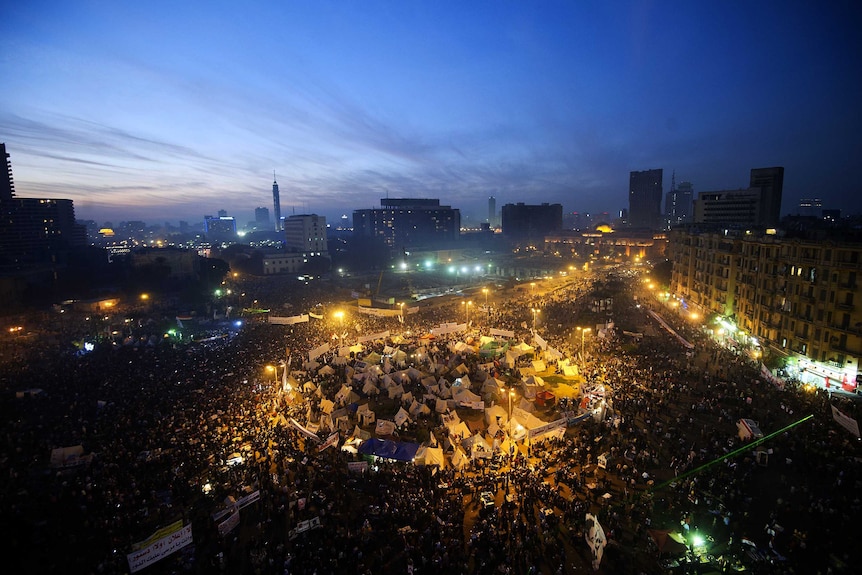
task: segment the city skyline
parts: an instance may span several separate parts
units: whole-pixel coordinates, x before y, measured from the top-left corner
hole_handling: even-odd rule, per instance
[[[336,223],[341,215],[376,206],[381,198],[436,198],[461,210],[467,223],[485,220],[489,195],[499,206],[520,201],[562,203],[565,212],[615,212],[628,207],[629,172],[660,168],[693,185],[695,192],[747,188],[750,168],[782,165],[786,170],[782,213],[796,213],[799,198],[822,197],[823,207],[862,212],[853,162],[860,154],[860,42],[855,32],[862,19],[859,6],[849,2],[818,6],[777,2],[659,5],[637,2],[575,5],[559,2],[536,4],[372,3],[261,3],[242,13],[225,3],[122,5],[81,4],[52,6],[39,2],[7,6],[0,29],[0,78],[4,85],[0,135],[11,155],[18,197],[72,198],[78,219],[197,222],[223,208],[243,225],[260,205],[272,207],[272,170],[278,174],[283,214],[315,212]]]

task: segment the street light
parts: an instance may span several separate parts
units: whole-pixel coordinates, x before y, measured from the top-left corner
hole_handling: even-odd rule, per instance
[[[531,297],[534,297],[535,291],[536,282],[532,282],[530,283],[531,289]]]
[[[587,332],[591,332],[591,328],[587,327],[586,328],[578,327],[576,329],[581,332],[581,341],[582,345],[581,353],[582,357],[584,354],[584,345],[585,335]]]
[[[273,365],[266,365],[266,370],[269,372],[273,372],[274,374],[274,380],[277,385],[278,381],[277,367]]]
[[[510,388],[508,392],[509,402],[509,417],[510,433],[511,431],[511,426],[512,406],[512,402],[515,395],[515,393],[514,389]]]
[[[469,309],[472,304],[472,301],[468,301],[464,302],[462,300],[462,304],[465,305],[466,317],[466,322],[469,327]]]
[[[536,327],[536,322],[537,316],[541,309],[537,308],[531,308],[531,310],[533,317],[533,331],[535,331]]]
[[[404,302],[401,302],[397,305],[399,305],[400,313],[400,318],[402,323],[403,323],[404,315],[403,310],[404,306]]]
[[[482,288],[482,293],[484,294],[485,298],[485,305],[487,309],[488,303],[488,295],[489,291],[488,288]]]

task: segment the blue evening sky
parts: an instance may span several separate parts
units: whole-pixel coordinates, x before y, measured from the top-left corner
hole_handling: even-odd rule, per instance
[[[799,197],[821,197],[825,206],[862,213],[862,186],[857,165],[862,159],[862,3],[855,1],[591,1],[499,0],[484,2],[410,1],[88,1],[31,0],[5,4],[0,25],[0,141],[8,144],[18,196],[72,198],[79,219],[197,222],[223,208],[244,224],[257,206],[270,207],[273,169],[281,188],[282,213],[316,212],[332,220],[357,208],[375,207],[382,197],[433,197],[460,209],[469,222],[485,219],[489,194],[498,202],[561,202],[566,211],[613,212],[627,207],[629,171],[663,167],[665,193],[675,170],[677,182],[692,181],[695,191],[746,188],[751,167],[785,166],[784,213],[796,213]]]

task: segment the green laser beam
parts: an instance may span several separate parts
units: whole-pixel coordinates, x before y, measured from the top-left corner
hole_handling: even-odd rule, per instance
[[[679,476],[675,477],[647,490],[648,493],[662,489],[676,482],[681,481],[690,476],[700,472],[724,460],[750,450],[760,444],[780,434],[785,432],[802,423],[815,417],[811,414],[778,430],[743,446],[731,452],[686,472]]]

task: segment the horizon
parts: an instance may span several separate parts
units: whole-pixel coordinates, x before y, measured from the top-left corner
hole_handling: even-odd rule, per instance
[[[769,2],[752,5],[704,3],[667,6],[623,1],[587,6],[552,1],[540,6],[482,1],[466,7],[451,3],[261,3],[255,10],[237,11],[228,3],[122,5],[76,4],[44,9],[40,2],[8,6],[0,30],[0,73],[5,89],[0,134],[11,156],[18,197],[72,198],[78,219],[99,221],[196,222],[223,209],[244,225],[256,207],[271,207],[273,169],[281,190],[282,213],[314,212],[332,221],[390,197],[431,197],[460,210],[469,222],[487,218],[487,197],[495,196],[498,208],[507,203],[561,203],[565,212],[616,213],[628,207],[629,172],[663,168],[663,195],[669,191],[672,177],[692,183],[696,193],[746,188],[750,169],[777,165],[786,168],[781,215],[793,213],[801,198],[822,198],[824,207],[862,213],[854,160],[861,155],[862,81],[856,73],[862,63],[862,44],[856,31],[862,22],[862,9],[853,3],[833,3],[825,7]]]

